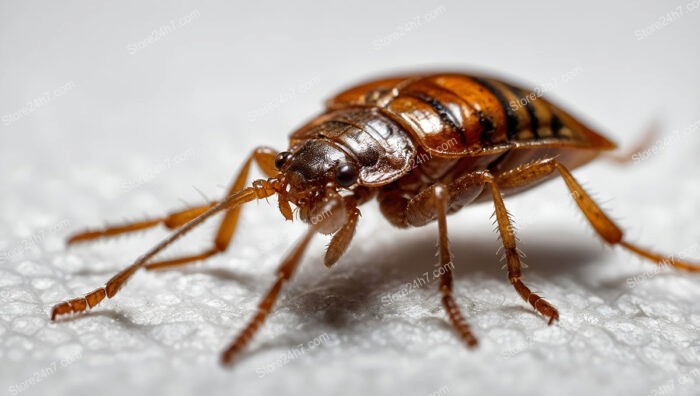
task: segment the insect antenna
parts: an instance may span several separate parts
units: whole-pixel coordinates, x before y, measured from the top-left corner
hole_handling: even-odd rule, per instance
[[[139,258],[131,265],[123,270],[113,278],[108,283],[105,289],[107,297],[111,298],[137,270],[141,268],[153,257],[167,247],[212,216],[222,211],[235,208],[245,203],[258,199],[264,199],[278,192],[280,184],[278,179],[271,179],[267,180],[256,180],[251,186],[229,196],[211,207],[200,215],[183,225],[175,232],[155,246]]]

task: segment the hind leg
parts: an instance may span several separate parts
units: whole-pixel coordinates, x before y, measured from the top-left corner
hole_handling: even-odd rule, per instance
[[[639,160],[637,157],[640,153],[651,149],[657,140],[657,137],[660,135],[658,126],[656,123],[652,123],[648,128],[644,135],[643,135],[634,142],[634,145],[622,151],[605,152],[601,154],[600,158],[622,165],[636,164]]]
[[[562,176],[576,203],[598,235],[608,244],[621,246],[629,251],[654,262],[659,265],[670,265],[676,268],[688,271],[700,271],[699,265],[666,257],[638,246],[625,240],[623,231],[610,219],[583,188],[565,166],[554,159],[547,159],[527,164],[508,172],[496,176],[496,180],[499,186],[506,188],[516,187],[528,184],[557,172]]]

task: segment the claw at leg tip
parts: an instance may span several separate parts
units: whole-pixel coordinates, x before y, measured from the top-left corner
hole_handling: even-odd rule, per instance
[[[232,359],[230,358],[232,357],[227,354],[222,354],[220,361],[221,365],[227,367],[231,366]]]

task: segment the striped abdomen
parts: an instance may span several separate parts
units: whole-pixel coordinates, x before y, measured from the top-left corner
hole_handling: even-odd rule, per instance
[[[470,155],[486,155],[521,147],[574,147],[600,150],[613,149],[615,145],[546,100],[528,91],[495,79],[450,73],[400,77],[369,82],[343,92],[328,102],[331,110],[355,107],[374,108],[401,125],[412,135],[423,148],[438,156],[455,157]]]

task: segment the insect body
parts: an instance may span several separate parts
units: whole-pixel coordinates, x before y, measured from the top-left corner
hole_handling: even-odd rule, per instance
[[[522,279],[520,256],[512,224],[503,200],[504,196],[519,193],[555,176],[561,176],[579,207],[595,230],[608,244],[620,246],[659,264],[667,263],[663,257],[626,241],[621,230],[596,204],[569,171],[590,161],[604,151],[614,149],[616,145],[543,98],[530,99],[530,92],[496,79],[452,73],[437,73],[397,77],[371,81],[342,92],[328,102],[327,111],[292,133],[288,150],[280,153],[265,147],[256,149],[244,164],[228,193],[222,200],[172,213],[166,217],[81,233],[71,238],[70,243],[145,229],[161,224],[177,231],[108,281],[106,285],[82,297],[56,305],[52,312],[52,319],[64,314],[80,312],[93,307],[106,297],[111,298],[139,268],[157,269],[177,266],[204,259],[226,250],[236,228],[242,203],[277,195],[280,213],[290,221],[295,206],[300,219],[310,225],[306,234],[277,269],[275,282],[263,299],[252,319],[224,352],[221,360],[227,364],[241,351],[267,317],[284,283],[290,279],[313,235],[320,233],[333,235],[324,260],[328,268],[339,260],[350,244],[360,216],[359,206],[376,197],[383,214],[393,225],[403,228],[423,226],[437,220],[439,236],[439,257],[444,271],[440,277],[440,294],[449,319],[461,339],[470,347],[478,344],[453,297],[451,255],[448,243],[446,216],[472,203],[490,201],[494,204],[497,223],[507,262],[508,279],[520,296],[551,323],[559,318],[557,309],[529,289]],[[152,261],[155,255],[206,219],[221,212],[225,214],[211,248],[199,254],[165,261]],[[254,161],[268,177],[247,185],[248,173]],[[698,271],[700,266],[674,260],[672,265],[683,270]]]

